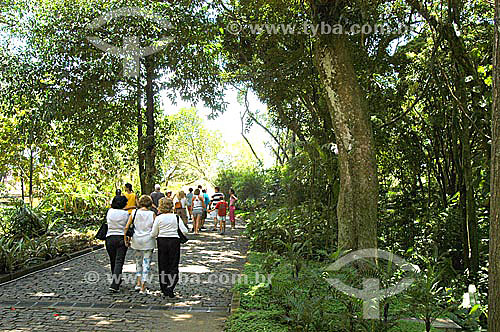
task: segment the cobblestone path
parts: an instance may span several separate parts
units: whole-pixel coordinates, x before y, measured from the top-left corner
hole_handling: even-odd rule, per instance
[[[224,236],[208,231],[203,232],[198,236],[190,235],[190,241],[181,247],[180,281],[175,290],[178,295],[177,299],[169,299],[161,295],[159,288],[156,251],[152,262],[153,281],[149,286],[150,294],[140,294],[133,290],[135,278],[135,265],[133,261],[133,250],[128,250],[123,276],[124,280],[118,294],[113,294],[108,291],[109,283],[109,260],[105,249],[98,250],[48,269],[18,279],[0,286],[0,331],[137,331],[157,331],[166,330],[189,331],[221,331],[228,313],[232,295],[231,289],[244,263],[247,247],[247,241],[242,235],[243,225],[239,224],[236,230],[227,232]]]

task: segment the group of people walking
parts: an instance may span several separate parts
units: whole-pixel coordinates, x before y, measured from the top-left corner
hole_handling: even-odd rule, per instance
[[[136,267],[136,281],[135,290],[144,294],[148,293],[147,284],[151,282],[151,264],[154,248],[158,249],[158,264],[160,287],[163,294],[171,298],[175,297],[174,291],[179,279],[180,248],[181,242],[178,232],[199,234],[200,230],[205,228],[204,223],[209,214],[215,224],[212,230],[216,231],[219,225],[220,234],[224,234],[226,230],[226,215],[229,208],[231,229],[235,228],[235,204],[237,200],[234,190],[230,190],[230,200],[229,205],[225,200],[224,194],[220,192],[220,188],[216,186],[214,195],[210,198],[201,185],[196,189],[189,188],[188,195],[181,191],[172,196],[172,192],[162,193],[159,185],[155,185],[155,191],[148,195],[142,195],[138,200],[132,189],[132,185],[127,182],[123,196],[121,190],[117,190],[107,214],[107,229],[105,244],[110,260],[112,279],[109,291],[118,292],[122,280],[121,276],[126,255],[129,248],[133,248]],[[127,236],[128,231],[132,226],[134,230],[132,237]],[[193,219],[193,225],[190,231],[188,223],[189,219]]]

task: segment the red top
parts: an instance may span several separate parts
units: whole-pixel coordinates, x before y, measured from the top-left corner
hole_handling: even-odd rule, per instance
[[[220,201],[222,202],[217,203],[215,207],[218,211],[218,215],[221,216],[226,216],[228,205],[225,201]]]

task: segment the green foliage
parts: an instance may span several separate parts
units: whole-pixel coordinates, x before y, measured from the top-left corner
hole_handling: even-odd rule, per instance
[[[414,313],[412,307],[408,308],[404,301],[404,297],[396,297],[381,305],[387,308],[387,317],[379,320],[361,320],[361,302],[347,296],[333,288],[326,280],[328,276],[324,271],[326,264],[307,260],[303,261],[304,267],[303,272],[297,277],[293,275],[294,264],[282,255],[270,255],[265,253],[249,252],[248,261],[245,265],[242,280],[235,285],[234,290],[241,294],[241,308],[229,318],[227,325],[228,331],[248,331],[252,328],[274,328],[278,331],[333,331],[346,332],[350,331],[389,332],[420,332],[424,330],[424,324],[402,320],[397,320],[402,317],[411,317]],[[256,279],[256,273],[271,276],[271,284]],[[345,282],[352,282],[356,277],[353,273],[350,277],[345,275]],[[330,256],[329,260],[335,260],[339,253]]]
[[[69,193],[50,193],[44,196],[42,200],[37,207],[41,211],[47,212],[51,211],[52,212],[67,213],[84,216],[85,215],[95,215],[102,214],[103,210],[109,206],[109,198],[101,194],[82,194],[67,192]]]
[[[436,318],[441,317],[453,309],[453,305],[451,293],[451,289],[446,289],[443,285],[443,274],[445,270],[439,267],[438,261],[426,259],[427,262],[425,270],[421,272],[408,292],[410,298],[408,302],[409,310],[412,310],[418,317],[425,321],[426,327],[426,332],[430,331],[431,325]]]
[[[104,218],[102,208],[95,214],[90,210],[80,210],[76,213],[70,211],[65,212],[56,206],[43,205],[33,209],[20,201],[16,201],[13,206],[0,209],[0,274],[14,271],[37,264],[86,247],[94,243],[94,234]]]
[[[261,210],[252,216],[247,226],[246,232],[250,239],[252,248],[256,250],[265,251],[272,251],[280,253],[293,252],[304,258],[323,257],[335,248],[336,226],[328,223],[326,215],[329,208],[312,202],[308,205],[301,205],[289,208],[287,207],[282,208]],[[301,248],[301,252],[297,252],[297,247]]]
[[[40,217],[38,213],[23,203],[19,202],[12,208],[3,210],[2,221],[4,236],[8,236],[15,240],[25,237],[32,238],[44,235],[49,231],[49,225]]]
[[[159,170],[161,182],[167,185],[172,182],[181,183],[191,183],[199,179],[212,181],[215,173],[215,158],[221,149],[222,145],[220,133],[208,130],[203,123],[203,119],[196,109],[193,108],[189,109],[182,109],[177,113],[166,117],[158,116],[159,128],[160,136],[157,141],[158,153],[158,158],[162,165]]]
[[[287,326],[279,322],[279,318],[282,316],[283,312],[279,311],[274,311],[264,311],[252,312],[240,311],[236,313],[228,320],[225,331],[230,332],[253,332],[257,331],[268,332],[288,332],[289,330]]]
[[[264,206],[267,194],[266,191],[266,174],[257,168],[244,168],[240,169],[227,169],[219,170],[217,179],[214,181],[221,189],[221,190],[228,198],[230,189],[234,190],[238,199],[236,204],[237,208],[247,211],[254,211],[260,207]]]
[[[76,236],[68,234],[64,235],[62,233],[58,236],[50,235],[44,235],[33,238],[26,236],[18,238],[4,236],[0,238],[0,274],[13,272],[60,256],[66,253],[70,253],[84,248],[93,243],[93,238],[90,234],[86,235]]]

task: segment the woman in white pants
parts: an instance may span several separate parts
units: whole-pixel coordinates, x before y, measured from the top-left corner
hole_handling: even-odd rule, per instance
[[[127,245],[130,245],[133,250],[136,264],[136,271],[137,283],[134,290],[146,293],[146,283],[150,281],[151,262],[153,251],[155,247],[155,241],[151,236],[151,232],[155,217],[154,212],[150,210],[153,203],[151,197],[147,195],[140,196],[139,203],[140,208],[132,213],[125,229],[125,235],[127,230],[131,225],[133,220],[134,226],[134,234],[131,241],[125,236]]]

